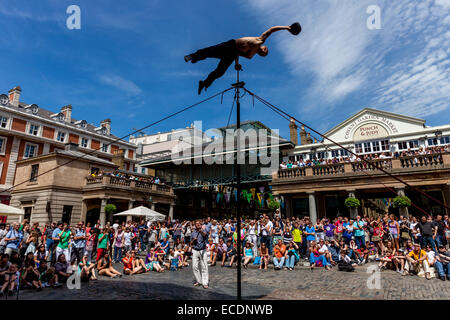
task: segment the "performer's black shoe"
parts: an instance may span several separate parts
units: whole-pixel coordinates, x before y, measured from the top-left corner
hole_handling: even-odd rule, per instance
[[[187,62],[191,61],[191,63],[196,63],[197,61],[192,55],[188,55],[184,57],[185,62]]]
[[[199,81],[198,94],[200,95],[203,89],[204,87],[206,92],[206,88],[204,82],[204,81],[199,80],[201,81]]]

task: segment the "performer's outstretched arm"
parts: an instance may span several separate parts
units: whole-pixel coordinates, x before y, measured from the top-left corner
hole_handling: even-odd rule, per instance
[[[290,30],[290,26],[275,26],[270,28],[262,34],[259,38],[263,41],[264,41],[274,32],[276,32],[282,30]]]

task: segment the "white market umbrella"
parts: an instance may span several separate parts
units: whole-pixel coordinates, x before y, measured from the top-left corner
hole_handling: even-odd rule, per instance
[[[0,216],[20,215],[24,215],[24,211],[21,209],[7,205],[0,203]]]
[[[143,216],[150,220],[158,221],[165,220],[166,216],[153,210],[143,206],[141,206],[119,213],[113,215],[116,216],[138,216],[142,217]]]

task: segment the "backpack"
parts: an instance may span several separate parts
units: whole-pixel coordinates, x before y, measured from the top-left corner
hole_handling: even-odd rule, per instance
[[[338,262],[338,270],[341,271],[351,272],[355,270],[355,268],[349,263],[344,262],[340,262],[339,264]]]
[[[170,270],[171,271],[177,271],[179,267],[179,259],[177,258],[173,258],[175,259],[171,259]]]

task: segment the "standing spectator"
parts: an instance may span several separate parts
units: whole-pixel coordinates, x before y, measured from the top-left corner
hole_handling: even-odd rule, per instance
[[[18,222],[14,223],[13,228],[8,232],[4,238],[4,239],[6,243],[6,248],[5,253],[9,255],[11,257],[12,252],[19,252],[19,248],[21,244],[23,239],[23,235],[21,231],[19,231],[20,225]]]
[[[427,216],[423,215],[420,222],[415,226],[415,229],[420,231],[421,237],[421,242],[420,244],[422,248],[425,248],[427,244],[431,245],[434,251],[436,251],[435,245],[435,241],[434,240],[437,232],[437,228],[435,228],[433,224],[427,220]]]
[[[53,237],[53,233],[57,227],[57,222],[53,221],[50,226],[45,229],[44,234],[44,242],[46,246],[46,250],[48,251],[48,261],[52,263],[54,260],[54,251],[55,249]]]
[[[445,245],[447,244],[446,237],[446,231],[447,227],[445,223],[442,219],[442,215],[437,215],[435,220],[433,224],[436,230],[435,237],[435,241],[437,246]]]
[[[78,223],[76,227],[74,236],[73,240],[74,240],[71,253],[71,263],[73,266],[76,262],[78,265],[82,260],[83,256],[85,252],[86,244],[86,239],[87,239],[83,224],[82,222],[78,222]]]
[[[309,221],[308,224],[305,229],[304,233],[306,236],[306,244],[307,248],[310,248],[312,242],[315,241],[316,237],[315,236],[315,229],[313,226],[311,221]]]
[[[58,257],[62,254],[64,254],[66,259],[66,257],[70,257],[69,250],[69,242],[71,234],[70,228],[69,227],[67,223],[65,223],[61,232],[58,234],[59,242],[56,249],[56,258],[58,261]]]
[[[109,240],[108,236],[109,232],[108,227],[104,227],[101,234],[99,234],[98,238],[97,251],[97,255],[96,259],[97,263],[104,255],[107,255],[108,251]]]
[[[118,262],[122,262],[122,251],[124,243],[124,233],[123,228],[122,226],[118,226],[114,236],[114,241],[113,248],[114,246],[113,258],[113,262],[117,263]]]
[[[359,248],[363,245],[365,245],[365,237],[364,230],[365,222],[360,219],[362,218],[358,215],[356,218],[356,220],[353,224],[353,233],[357,247]]]
[[[6,244],[5,237],[10,230],[10,224],[6,224],[5,226],[1,225],[0,228],[0,254],[2,254],[4,253],[6,248]]]

